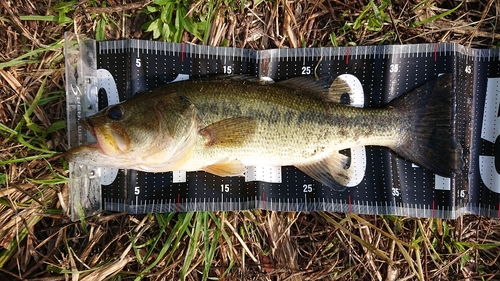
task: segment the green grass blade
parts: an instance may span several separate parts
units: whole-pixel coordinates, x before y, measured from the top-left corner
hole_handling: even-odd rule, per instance
[[[26,123],[27,120],[30,120],[30,117],[33,113],[39,101],[42,97],[48,77],[46,75],[45,77],[37,92],[37,93],[34,98],[30,105],[24,114],[22,119],[19,122],[14,129],[15,133],[16,134],[11,134],[11,136],[4,141],[4,143],[8,142],[13,136],[17,134],[17,132],[20,132],[22,128]]]
[[[36,147],[29,143],[30,142],[25,141],[21,134],[18,134],[18,139],[17,137],[18,142],[26,147],[31,149],[37,151],[52,155],[52,156],[58,152],[53,151],[43,148]]]
[[[42,21],[55,22],[59,22],[60,19],[59,16],[51,16],[33,15],[29,15],[27,16],[19,16],[20,20],[29,21]],[[62,22],[59,23],[66,24],[71,23],[72,21],[72,19],[66,16],[65,16],[61,18]]]
[[[233,245],[231,241],[231,239],[225,230],[224,224],[225,216],[226,212],[222,212],[221,214],[221,218],[217,219],[213,213],[209,213],[212,218],[212,219],[216,225],[216,229],[220,230],[222,235],[224,238],[228,248],[233,250]],[[220,277],[220,279],[222,279],[227,275],[228,275],[231,270],[235,264],[236,262],[236,258],[234,257],[234,253],[233,251],[229,251],[230,256],[229,259],[230,263],[224,272]]]
[[[23,157],[23,158],[4,160],[5,161],[0,161],[0,165],[4,165],[16,163],[28,162],[30,161],[44,159],[54,156],[54,153],[49,153],[51,154],[43,154],[31,156]]]
[[[31,57],[33,57],[41,53],[53,50],[61,49],[64,47],[64,43],[65,42],[61,41],[60,42],[51,44],[46,48],[42,48],[31,51],[16,58],[9,61],[0,63],[0,69],[1,69],[14,66],[18,66],[33,63],[39,62],[39,59],[31,59]]]
[[[50,179],[38,180],[40,179],[26,179],[29,181],[38,184],[47,184],[51,185],[58,184],[63,184],[69,182],[69,178],[64,177],[60,175],[55,175],[54,178]]]
[[[364,20],[366,15],[368,14],[370,10],[372,5],[373,5],[373,1],[370,1],[369,4],[367,4],[361,13],[356,19],[353,25],[353,29],[355,30],[360,28]]]
[[[329,222],[338,228],[344,233],[352,238],[375,254],[380,258],[385,261],[390,265],[394,264],[394,261],[390,258],[382,251],[377,248],[373,245],[367,242],[347,229],[340,223],[336,221],[329,216],[325,213],[320,211],[320,215],[324,218]]]
[[[133,248],[136,253],[138,259],[142,263],[143,260],[147,260],[153,253],[156,248],[157,243],[161,240],[161,238],[166,232],[165,230],[175,215],[175,213],[170,213],[168,214],[156,214],[155,218],[158,222],[159,226],[160,226],[158,234],[155,236],[152,242],[148,240],[147,242],[143,244],[138,246],[134,246]],[[140,248],[148,246],[148,245],[152,246],[150,248],[142,258],[138,253],[137,249]]]
[[[210,243],[209,232],[205,231],[204,236],[205,245],[204,266],[202,280],[204,281],[208,279],[210,270],[217,248],[219,244],[219,240],[222,232],[220,228],[218,227],[211,230],[212,234],[211,242]],[[208,215],[213,219],[216,224],[220,225],[220,219],[212,213]],[[204,225],[204,229],[208,230],[209,225],[208,224],[209,220],[205,218]]]
[[[24,225],[18,230],[16,234],[17,238],[10,240],[8,247],[2,251],[0,251],[0,268],[3,268],[6,263],[10,261],[11,257],[18,251],[19,243],[24,240],[30,231],[29,229],[32,229],[42,218],[41,216],[31,215],[26,220]]]
[[[189,272],[190,268],[193,264],[193,260],[198,250],[198,242],[200,235],[203,231],[203,220],[206,220],[206,216],[207,216],[206,212],[197,212],[195,218],[195,224],[192,230],[192,234],[189,240],[188,248],[185,257],[183,265],[180,272],[180,276],[181,280],[185,280],[186,276]]]
[[[164,257],[167,253],[167,251],[170,251],[167,261],[167,265],[173,257],[173,255],[180,245],[180,241],[183,237],[184,233],[186,233],[190,222],[192,217],[194,213],[189,211],[188,213],[178,213],[178,220],[175,225],[157,256],[157,257],[152,263],[142,270],[134,280],[138,281],[159,263]],[[158,213],[157,217],[161,217],[163,215]],[[159,239],[156,241],[159,242]]]
[[[464,2],[460,2],[456,7],[445,12],[428,18],[422,21],[418,21],[414,22],[413,27],[417,27],[421,25],[424,25],[428,23],[444,17],[454,12],[459,8],[460,8],[463,3]]]
[[[18,132],[6,126],[1,123],[0,124],[0,130],[10,133],[12,135],[17,135],[18,133]]]
[[[204,25],[203,36],[203,44],[208,44],[208,39],[209,33],[211,26],[213,13],[214,5],[214,0],[210,0],[208,4],[208,7],[206,19],[206,24]]]

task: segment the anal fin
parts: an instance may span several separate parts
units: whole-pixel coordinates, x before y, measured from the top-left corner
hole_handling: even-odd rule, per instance
[[[342,191],[346,189],[348,183],[353,175],[351,170],[347,169],[349,165],[349,157],[342,154],[337,151],[326,158],[320,161],[309,164],[295,166],[300,170],[312,178],[318,181],[324,185],[328,186],[337,191]]]

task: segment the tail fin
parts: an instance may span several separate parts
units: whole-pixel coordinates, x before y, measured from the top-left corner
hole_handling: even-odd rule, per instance
[[[459,169],[461,161],[461,148],[459,143],[455,139],[454,128],[455,116],[455,98],[453,86],[453,76],[450,74],[444,74],[436,79],[396,99],[388,104],[402,115],[405,121],[406,127],[398,146],[391,148],[398,154],[404,158],[435,173],[445,177],[449,177]]]

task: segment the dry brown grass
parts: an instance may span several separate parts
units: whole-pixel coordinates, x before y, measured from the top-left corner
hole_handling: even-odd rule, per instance
[[[210,277],[224,276],[226,280],[500,280],[499,254],[499,220],[474,216],[462,217],[454,221],[383,216],[360,216],[353,214],[315,213],[279,213],[256,210],[244,212],[220,212],[212,215],[196,214],[188,220],[193,225],[198,221],[203,222],[205,231],[195,238],[195,228],[187,228],[185,235],[176,234],[176,225],[183,220],[181,215],[174,215],[167,225],[161,224],[165,217],[152,215],[138,216],[104,213],[78,223],[70,222],[66,213],[68,187],[64,180],[67,170],[57,153],[67,149],[64,130],[50,131],[61,120],[65,120],[63,51],[61,44],[64,32],[69,31],[94,37],[98,21],[104,13],[118,24],[107,24],[105,35],[110,40],[126,38],[150,38],[151,34],[143,32],[139,26],[149,19],[140,11],[150,1],[115,1],[97,1],[95,7],[83,1],[74,3],[66,14],[74,23],[60,24],[54,21],[22,20],[21,15],[58,16],[52,7],[60,2],[27,0],[14,1],[0,0],[0,121],[3,126],[0,131],[0,176],[6,177],[0,189],[0,280],[131,280],[142,271],[146,280],[172,280],[184,274],[188,280],[200,280],[204,268],[207,245],[213,245],[214,257],[210,264]],[[332,32],[338,45],[396,44],[453,41],[469,46],[487,48],[500,45],[499,1],[466,1],[454,14],[414,27],[410,25],[454,8],[459,3],[451,0],[435,0],[421,6],[414,0],[395,0],[386,11],[391,18],[375,30],[366,24],[357,29],[349,29],[365,8],[362,0],[278,1],[246,1],[243,9],[231,9],[231,3],[238,8],[244,3],[236,1],[217,2],[221,7],[213,19],[207,43],[213,45],[227,44],[231,46],[257,49],[295,47],[332,46]],[[203,12],[203,1],[192,5],[192,15]],[[164,248],[170,234],[177,243],[174,250]],[[201,43],[187,32],[182,39],[187,42]],[[188,265],[184,265],[189,249],[200,249],[192,253]],[[139,260],[149,252],[148,259]]]

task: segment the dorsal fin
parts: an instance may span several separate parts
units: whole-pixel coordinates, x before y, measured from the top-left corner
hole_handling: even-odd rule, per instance
[[[332,81],[332,77],[324,77],[317,79],[312,76],[299,76],[293,78],[278,82],[277,84],[281,86],[285,86],[295,90],[302,91],[311,94],[320,99],[328,102],[341,103],[343,95],[346,94],[350,94],[354,91],[347,80],[340,76],[336,78]],[[355,101],[351,100],[346,103],[351,104]],[[351,98],[351,95],[347,96]]]
[[[298,90],[305,91],[309,93],[314,93],[320,95],[318,96],[323,96],[327,95],[329,90],[330,84],[326,79],[321,79],[317,80],[312,76],[299,76],[284,80],[277,82],[276,84],[281,86],[285,86],[292,89]]]
[[[223,75],[219,75],[212,77],[218,80],[225,80],[238,81],[244,83],[253,83],[265,85],[274,83],[273,79],[269,77],[258,77],[245,74],[237,75],[229,75],[225,74]]]
[[[333,82],[332,82],[328,90],[327,96],[327,100],[337,103],[342,103],[342,99],[344,96],[344,94],[349,94],[346,96],[348,96],[350,100],[346,103],[350,106],[354,101],[351,96],[352,96],[353,90],[346,80],[341,78],[339,75]]]
[[[312,95],[317,98],[328,102],[341,103],[342,96],[345,94],[352,94],[354,90],[351,85],[354,82],[346,80],[346,75],[338,76],[333,80],[334,76],[321,77],[318,79],[311,75],[298,76],[275,83],[270,77],[258,77],[247,75],[218,75],[215,79],[229,80],[253,83],[257,83],[263,85],[269,85],[274,84],[277,86],[290,88],[291,90],[306,93]],[[346,103],[351,105],[355,102],[350,95],[347,95],[352,99]]]

